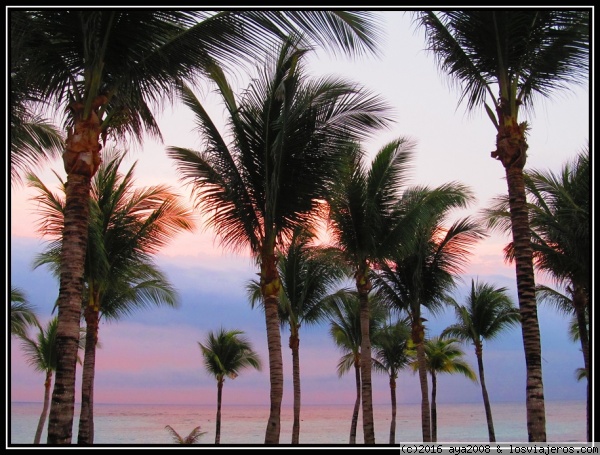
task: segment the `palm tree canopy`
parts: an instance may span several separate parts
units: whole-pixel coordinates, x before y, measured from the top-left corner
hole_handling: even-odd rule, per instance
[[[589,77],[589,10],[541,9],[521,9],[501,9],[446,11],[441,12],[425,11],[415,12],[415,21],[425,29],[428,49],[433,52],[440,69],[450,77],[451,82],[458,82],[461,90],[460,102],[466,101],[468,110],[484,104],[493,122],[498,126],[493,117],[498,108],[509,109],[516,118],[519,105],[531,109],[534,95],[548,96],[556,89],[562,89],[573,83],[582,83]],[[492,103],[493,110],[485,103]]]
[[[206,370],[219,381],[223,381],[226,375],[232,379],[238,376],[241,370],[250,367],[261,370],[261,362],[258,356],[253,350],[249,341],[243,336],[244,332],[239,330],[226,330],[222,328],[215,332],[209,332],[205,342],[199,344],[203,357]]]
[[[94,113],[99,116],[104,132],[122,138],[129,136],[140,140],[144,131],[160,138],[160,131],[151,110],[164,100],[172,98],[177,79],[195,80],[214,60],[229,65],[255,61],[283,37],[293,32],[301,32],[306,42],[321,45],[334,52],[341,51],[356,54],[376,52],[381,30],[375,14],[364,11],[311,11],[233,10],[218,11],[146,9],[79,9],[11,10],[11,71],[28,93],[33,93],[42,101],[48,100],[61,105],[55,110],[72,109],[75,114],[82,108],[84,120]]]
[[[39,334],[38,332],[36,339],[25,337],[23,339],[23,348],[25,357],[29,365],[37,371],[45,372],[50,371],[55,371],[57,366],[57,355],[56,338],[58,323],[57,317],[53,317],[44,329],[40,327]]]
[[[457,322],[443,330],[441,337],[450,336],[464,341],[469,340],[477,344],[484,339],[489,340],[494,338],[507,328],[518,325],[520,320],[519,310],[514,305],[511,299],[507,294],[508,289],[504,287],[495,287],[490,284],[472,280],[470,292],[467,297],[465,305],[459,305],[454,299],[450,300],[455,310]]]
[[[477,383],[477,377],[469,364],[462,358],[465,354],[457,344],[459,340],[446,338],[434,337],[429,339],[425,340],[425,352],[427,371],[434,373],[446,373],[451,374],[458,373],[463,375]],[[418,364],[416,360],[410,364],[415,372],[418,368]]]
[[[175,430],[169,425],[166,425],[165,428],[169,433],[175,443],[180,444],[196,444],[202,435],[206,434],[206,432],[202,432],[200,426],[195,427],[185,438],[183,437]]]
[[[15,287],[11,287],[11,307],[10,311],[11,321],[11,335],[16,335],[22,337],[26,335],[28,326],[40,326],[39,322],[35,313],[35,308],[28,302],[24,292],[20,289]]]
[[[401,319],[392,324],[386,324],[376,329],[372,335],[373,351],[373,366],[375,369],[390,375],[390,377],[397,378],[399,371],[409,365],[412,359],[408,349],[408,344],[411,334],[410,322],[406,319]]]
[[[302,63],[306,51],[297,48],[298,41],[293,38],[284,42],[244,93],[238,101],[220,68],[215,65],[211,69],[211,75],[226,106],[232,141],[225,140],[200,102],[188,88],[182,88],[183,102],[194,111],[201,133],[206,140],[204,149],[200,152],[169,146],[168,153],[175,161],[183,180],[193,184],[197,203],[209,215],[208,223],[216,229],[223,245],[235,249],[249,246],[254,254],[283,240],[290,239],[296,229],[309,225],[314,220],[337,175],[341,143],[349,139],[365,137],[389,122],[385,115],[389,108],[382,99],[355,84],[335,77],[308,80]]]

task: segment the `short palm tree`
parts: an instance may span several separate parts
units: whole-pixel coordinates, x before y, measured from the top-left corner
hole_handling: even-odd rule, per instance
[[[294,393],[292,439],[292,444],[299,444],[300,424],[301,393],[300,380],[300,328],[305,325],[316,324],[324,320],[327,315],[327,303],[331,298],[334,285],[338,284],[345,275],[345,271],[333,252],[324,248],[312,244],[313,236],[305,230],[297,230],[293,235],[291,242],[286,251],[279,253],[278,269],[281,279],[281,287],[279,316],[282,326],[288,326],[290,331],[289,346],[292,352],[293,385]],[[263,302],[262,298],[259,281],[253,280],[248,286],[252,307]]]
[[[45,328],[39,327],[39,332],[36,338],[22,337],[24,354],[27,361],[36,371],[45,372],[43,409],[39,420],[34,439],[34,444],[39,444],[46,420],[50,402],[50,393],[52,382],[52,377],[56,369],[56,341],[58,321],[56,316],[48,322]],[[85,338],[81,337],[79,347],[83,348],[84,339]]]
[[[390,388],[392,411],[389,444],[395,444],[396,422],[396,381],[399,371],[407,367],[412,360],[408,347],[411,331],[409,319],[400,319],[394,323],[387,324],[377,328],[373,335],[374,369],[388,375]]]
[[[325,199],[338,172],[342,142],[370,134],[388,121],[384,115],[388,107],[381,99],[356,84],[334,77],[311,80],[307,76],[303,62],[306,51],[298,48],[296,38],[284,42],[271,57],[269,63],[238,100],[218,67],[213,67],[212,77],[225,104],[232,140],[226,140],[220,133],[202,105],[190,90],[183,88],[183,102],[195,112],[200,131],[205,139],[205,147],[201,152],[169,146],[168,153],[174,160],[183,181],[191,183],[199,207],[208,217],[208,223],[215,228],[224,246],[236,249],[249,248],[260,268],[260,283],[265,315],[269,355],[270,391],[270,413],[264,442],[271,444],[279,442],[281,404],[283,393],[283,368],[278,311],[281,283],[277,268],[278,250],[283,250],[297,228],[310,229],[319,217]]]
[[[401,187],[406,184],[407,174],[414,146],[407,138],[399,138],[388,143],[381,148],[370,164],[366,162],[366,154],[359,145],[351,143],[347,146],[344,167],[328,199],[330,207],[329,226],[334,246],[340,250],[344,260],[352,271],[361,306],[361,374],[363,425],[366,444],[375,444],[375,436],[373,415],[371,373],[371,343],[369,329],[370,314],[369,294],[372,288],[371,277],[371,269],[375,265],[394,256],[397,245],[408,232],[408,225],[401,222],[402,214],[398,208]]]
[[[354,367],[356,390],[356,396],[351,423],[349,444],[356,444],[356,437],[358,420],[361,401],[361,351],[362,341],[361,318],[361,309],[360,300],[356,291],[342,289],[334,294],[328,302],[328,316],[330,323],[330,333],[337,347],[345,353],[341,358],[337,367],[338,378],[342,376]],[[377,327],[384,322],[387,315],[385,308],[381,305],[377,299],[372,299],[370,311],[370,332],[376,332]]]
[[[249,341],[242,336],[245,332],[238,330],[226,330],[222,328],[218,331],[209,333],[204,343],[198,343],[201,350],[207,372],[216,378],[217,382],[217,405],[216,424],[215,445],[220,443],[222,391],[226,376],[234,380],[242,369],[251,367],[260,370],[261,364],[259,357],[253,350]]]
[[[23,337],[27,335],[27,329],[31,326],[39,327],[40,325],[35,312],[35,308],[28,302],[24,292],[20,289],[15,287],[11,287],[11,308],[10,312],[11,320],[11,334],[19,337]]]
[[[431,419],[432,437],[431,442],[437,442],[437,408],[436,404],[437,386],[437,374],[442,373],[454,374],[458,373],[463,375],[477,383],[476,375],[468,363],[463,359],[464,353],[458,345],[459,340],[439,337],[433,337],[425,341],[425,357],[427,370],[430,374],[432,382],[431,401]],[[416,372],[419,368],[417,360],[411,365]]]
[[[202,435],[203,436],[207,432],[202,432],[200,426],[195,427],[186,437],[183,437],[175,430],[169,425],[166,425],[165,428],[169,433],[173,441],[177,444],[196,444]]]
[[[160,185],[136,189],[134,177],[136,163],[124,173],[119,169],[126,155],[115,150],[105,152],[105,160],[93,180],[88,241],[84,281],[83,317],[86,323],[86,344],[83,369],[81,407],[79,423],[78,444],[93,444],[94,435],[93,416],[93,398],[96,350],[101,319],[117,320],[138,310],[163,305],[174,307],[177,303],[177,293],[168,280],[153,261],[153,255],[183,230],[191,231],[194,227],[190,210],[180,203],[179,198],[168,186]],[[48,263],[58,276],[60,268],[65,200],[55,195],[36,176],[29,176],[30,183],[38,192],[36,199],[41,215],[39,231],[52,239],[47,250],[36,258],[35,267]]]
[[[510,202],[511,227],[515,250],[515,267],[527,370],[526,400],[528,435],[529,441],[546,441],[545,412],[541,362],[542,357],[535,294],[535,282],[526,195],[523,177],[528,145],[526,139],[527,123],[519,120],[519,113],[533,109],[536,96],[550,97],[554,91],[565,88],[574,83],[585,83],[589,76],[589,45],[590,23],[589,10],[547,9],[517,9],[452,10],[440,12],[428,11],[415,12],[417,22],[425,31],[428,49],[432,51],[440,69],[448,74],[461,90],[460,102],[466,101],[468,110],[484,107],[497,132],[496,149],[490,155],[501,162],[505,172]]]
[[[456,280],[462,271],[471,253],[471,249],[484,235],[478,223],[469,217],[458,219],[449,226],[447,221],[453,210],[464,207],[473,199],[468,188],[456,183],[449,183],[433,189],[422,187],[415,187],[404,193],[402,203],[408,212],[415,210],[421,213],[421,218],[412,232],[412,237],[400,246],[395,260],[382,264],[380,273],[376,275],[375,282],[377,292],[390,307],[402,312],[407,312],[411,322],[411,348],[415,348],[421,389],[421,414],[423,442],[431,442],[431,424],[424,341],[425,337],[425,328],[423,324],[422,307],[434,314],[443,308],[449,296],[449,292],[456,284]]]
[[[107,139],[142,141],[146,133],[162,138],[152,109],[172,98],[182,79],[192,81],[208,72],[208,68],[215,60],[229,66],[259,59],[283,36],[298,30],[311,43],[356,54],[376,51],[380,29],[371,12],[361,11],[318,10],[284,11],[265,9],[211,11],[121,8],[113,9],[14,9],[10,11],[11,86],[26,87],[25,94],[64,118],[66,135],[63,158],[68,183],[66,197],[64,243],[59,295],[58,363],[49,419],[48,442],[52,444],[71,444],[75,395],[75,368],[87,240],[91,181],[101,161],[100,152]],[[11,147],[11,152],[21,153],[21,149]]]
[[[453,300],[449,301],[454,306],[457,322],[449,326],[442,332],[441,336],[449,336],[462,341],[468,341],[473,343],[478,364],[479,380],[481,387],[488,428],[489,442],[495,442],[496,440],[489,397],[485,382],[483,359],[483,341],[495,338],[503,331],[519,324],[520,316],[518,311],[507,294],[507,288],[501,287],[495,287],[491,284],[476,282],[472,279],[470,292],[467,297],[465,305],[461,305]]]

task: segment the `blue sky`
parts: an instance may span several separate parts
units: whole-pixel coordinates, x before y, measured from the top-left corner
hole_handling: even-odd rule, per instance
[[[269,389],[265,323],[261,311],[251,309],[243,289],[247,281],[255,277],[256,269],[250,257],[220,250],[213,231],[200,228],[194,233],[180,235],[156,258],[159,265],[180,292],[180,309],[158,309],[137,313],[118,322],[101,324],[94,398],[99,403],[188,403],[211,404],[216,402],[216,382],[204,372],[197,342],[221,326],[244,330],[263,359],[263,372],[247,371],[225,385],[224,403],[268,404]],[[412,182],[433,185],[457,180],[473,188],[478,202],[459,215],[474,214],[495,196],[507,192],[502,165],[489,157],[495,143],[495,130],[483,110],[468,115],[462,105],[457,107],[458,95],[434,66],[433,58],[424,52],[423,34],[415,32],[408,17],[397,11],[385,11],[387,38],[382,59],[366,58],[359,61],[336,59],[320,51],[310,58],[310,70],[315,74],[337,74],[362,83],[385,97],[395,108],[396,124],[364,145],[373,154],[384,144],[400,135],[410,137],[417,143]],[[590,132],[590,88],[580,87],[539,102],[534,113],[523,116],[531,125],[527,169],[548,169],[556,171],[587,144]],[[37,219],[29,188],[11,187],[10,283],[23,289],[44,320],[48,319],[59,290],[57,282],[46,269],[31,270],[32,260],[45,246],[33,228]],[[336,367],[340,354],[328,336],[326,326],[302,328],[300,351],[303,403],[353,403],[355,390],[353,375],[337,378]],[[567,338],[568,318],[542,305],[539,314],[542,342],[544,389],[546,400],[585,400],[585,384],[575,381],[574,370],[583,365],[579,346]],[[167,110],[159,117],[166,143],[147,142],[131,152],[130,162],[139,160],[136,174],[139,186],[168,182],[187,196],[189,191],[178,182],[174,166],[166,159],[165,146],[200,147],[200,139],[193,131],[192,115],[182,107]],[[514,329],[483,346],[487,385],[492,401],[525,401],[525,363],[520,329]],[[479,244],[463,278],[467,287],[473,277],[508,289],[517,303],[513,266],[504,263],[502,250],[508,239],[494,234]],[[42,401],[44,376],[26,365],[17,342],[10,340],[10,401]],[[480,402],[480,388],[463,377],[444,376],[439,378],[438,402]],[[398,381],[398,402],[413,403],[419,398],[418,377],[405,371]],[[282,332],[285,378],[284,403],[291,404],[291,356],[287,344],[288,332]],[[381,375],[374,374],[374,402],[389,403],[388,379]],[[452,311],[429,319],[429,335],[436,335],[454,320]],[[206,91],[201,95],[214,102],[212,114],[218,117],[223,111],[212,94]],[[468,361],[476,368],[472,346],[464,345]],[[56,183],[49,170],[39,173],[46,184]],[[64,177],[62,166],[57,162],[50,167]],[[461,285],[455,295],[459,302],[465,291]]]

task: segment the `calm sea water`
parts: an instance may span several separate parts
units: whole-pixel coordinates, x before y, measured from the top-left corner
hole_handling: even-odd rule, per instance
[[[198,424],[207,433],[200,438],[199,444],[214,444],[216,407],[197,405],[151,405],[95,404],[95,443],[111,445],[140,445],[149,444],[168,445],[174,443],[164,426],[169,425],[184,437]],[[348,444],[353,405],[303,405],[301,412],[300,444]],[[486,420],[482,404],[450,404],[440,403],[438,407],[438,442],[484,442],[488,441]],[[221,444],[263,444],[269,410],[268,406],[222,406]],[[584,442],[586,437],[586,415],[585,402],[546,402],[547,442]],[[527,442],[525,405],[521,403],[494,403],[492,409],[497,442]],[[9,444],[32,444],[42,407],[42,403],[11,403],[9,420],[10,434]],[[397,410],[396,443],[421,441],[420,418],[420,404],[399,404]],[[391,416],[391,405],[374,405],[376,443],[388,444]],[[283,406],[282,413],[280,442],[288,445],[291,441],[293,415],[291,406]],[[79,408],[76,404],[73,441],[76,441]],[[357,443],[362,443],[362,423],[360,418],[357,433]],[[46,442],[46,430],[40,441]]]

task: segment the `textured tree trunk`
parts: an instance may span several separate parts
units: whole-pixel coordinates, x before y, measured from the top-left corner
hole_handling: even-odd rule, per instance
[[[370,332],[370,312],[368,295],[371,289],[371,284],[368,275],[368,270],[365,266],[362,272],[357,274],[356,283],[359,296],[360,308],[361,344],[361,379],[363,420],[364,444],[375,444],[374,420],[373,416],[371,371],[372,369]]]
[[[216,424],[215,437],[215,444],[220,444],[221,420],[221,412],[222,396],[222,392],[224,379],[219,377],[217,386],[218,390],[217,405]]]
[[[587,403],[586,407],[587,425],[587,441],[592,443],[591,434],[590,406],[591,396],[591,387],[589,363],[589,338],[586,321],[586,308],[589,302],[580,286],[573,284],[574,291],[573,294],[573,304],[575,311],[578,325],[578,329],[582,353],[583,354],[584,366],[586,372],[587,390]]]
[[[431,409],[431,442],[437,442],[437,409],[436,405],[437,385],[437,380],[436,375],[433,370],[431,373],[432,380]]]
[[[101,133],[100,122],[94,111],[87,119],[82,119],[83,105],[78,104],[71,106],[74,118],[74,130],[68,133],[63,160],[67,176],[64,225],[60,269],[60,283],[58,300],[57,353],[57,367],[49,417],[47,444],[71,444],[74,412],[76,370],[81,312],[84,268],[87,246],[90,190],[91,179],[96,172],[100,163],[100,149],[99,138]],[[93,104],[97,108],[105,99],[99,99]]]
[[[422,324],[418,318],[412,323],[412,340],[416,347],[419,379],[421,390],[421,419],[423,442],[431,442],[431,420],[429,399],[427,373],[424,346],[424,329]]]
[[[44,399],[43,408],[38,424],[34,439],[34,444],[40,444],[41,437],[46,419],[49,407],[50,399],[50,392],[52,377],[52,370],[46,371],[46,376],[44,386],[45,391],[44,395]]]
[[[395,377],[393,372],[390,376],[390,388],[391,396],[392,412],[392,416],[390,428],[390,437],[389,444],[395,444],[396,419],[396,409],[397,405],[396,400],[396,382]]]
[[[356,397],[356,398],[352,417],[349,444],[356,444],[356,437],[358,421],[361,399],[361,388],[360,365],[360,358],[355,358],[354,366],[355,368]]]
[[[483,361],[482,358],[482,346],[480,342],[477,342],[475,348],[475,352],[477,360],[479,373],[479,377],[481,386],[482,394],[488,429],[489,438],[489,442],[496,442],[494,427],[493,423],[491,407],[487,390],[485,382]]]
[[[508,191],[512,233],[515,256],[516,280],[518,295],[527,374],[526,383],[526,399],[528,438],[529,442],[546,442],[545,408],[541,359],[542,359],[540,335],[535,294],[535,283],[529,221],[523,172],[526,160],[527,145],[524,134],[524,130],[517,122],[516,116],[506,114],[510,109],[506,100],[498,109],[500,124],[496,140],[497,151],[492,152],[492,157],[500,160],[505,169]]]
[[[81,407],[79,423],[78,438],[77,443],[80,445],[92,445],[94,441],[93,401],[95,372],[95,356],[98,337],[99,313],[92,303],[85,308],[86,332],[86,339],[82,378],[81,403]]]
[[[262,256],[261,275],[261,289],[264,301],[269,357],[270,379],[270,411],[265,438],[265,444],[279,444],[281,404],[283,395],[283,365],[281,343],[280,325],[278,313],[279,302],[280,282],[277,270],[275,253],[268,251]]]
[[[294,396],[293,407],[293,415],[294,413],[293,421],[292,444],[299,444],[300,422],[301,397],[300,376],[299,349],[299,337],[297,328],[293,328],[289,340],[289,345],[292,351],[293,369],[293,392]]]

